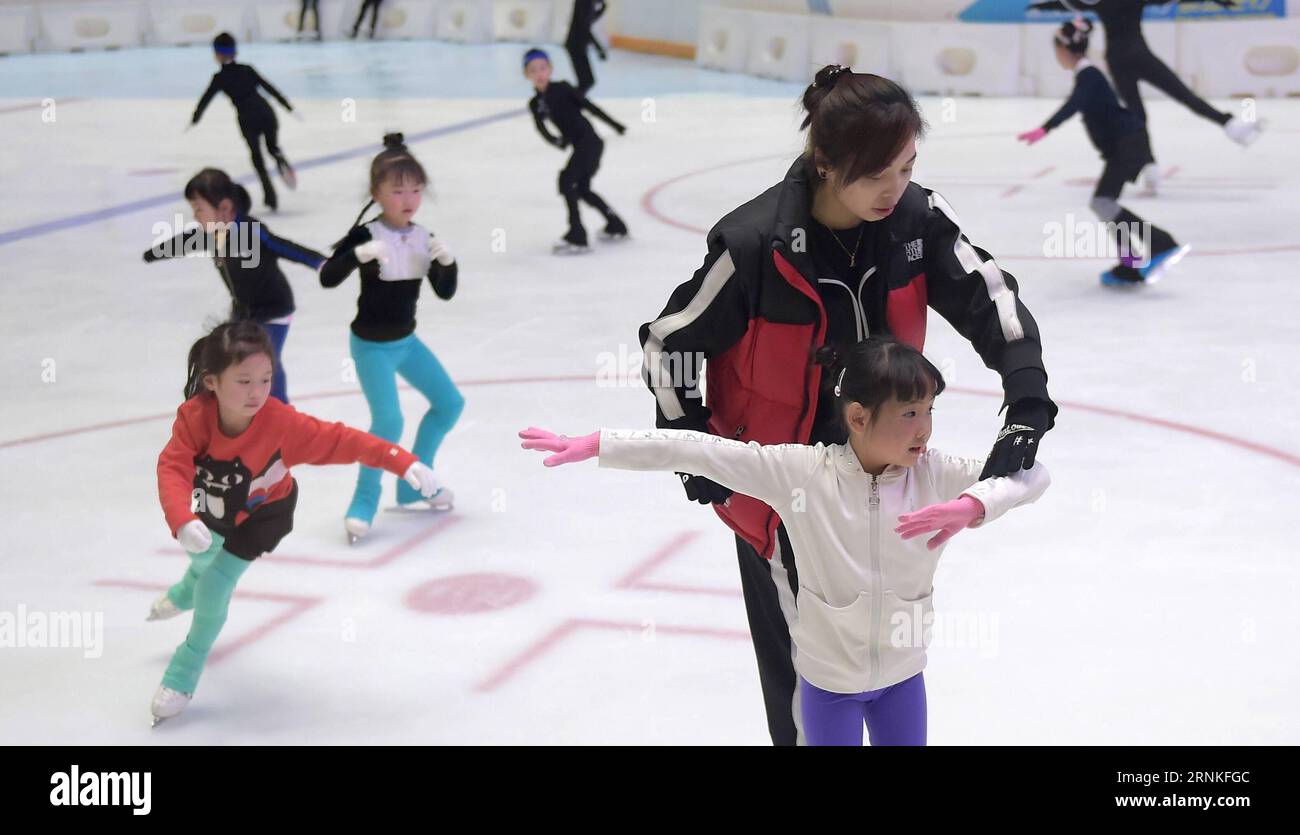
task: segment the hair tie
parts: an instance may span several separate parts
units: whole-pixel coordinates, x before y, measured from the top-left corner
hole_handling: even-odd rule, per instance
[[[825,71],[827,76],[821,81],[814,80],[813,87],[825,86],[829,88],[833,87],[838,77],[843,74],[851,71],[849,67],[838,65],[833,65],[830,69]]]
[[[841,371],[834,389],[834,395],[837,397],[841,396],[842,386],[847,367],[841,369]]]

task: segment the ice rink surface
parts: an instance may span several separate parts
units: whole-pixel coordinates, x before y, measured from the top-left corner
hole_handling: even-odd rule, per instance
[[[385,131],[402,129],[434,180],[417,219],[450,243],[461,265],[459,294],[448,304],[425,292],[416,329],[460,385],[468,406],[435,463],[459,501],[451,515],[381,513],[371,538],[349,549],[340,528],[356,468],[295,468],[301,491],[294,533],[245,575],[195,700],[182,718],[150,732],[147,703],[189,618],[146,624],[149,602],[185,569],[157,503],[155,464],[179,402],[187,348],[229,305],[221,280],[203,258],[144,265],[154,225],[189,216],[180,188],[202,166],[226,168],[262,200],[228,100],[218,96],[197,128],[181,133],[215,66],[206,47],[7,58],[0,76],[2,325],[0,612],[99,614],[103,641],[94,647],[0,647],[0,743],[767,743],[766,728],[730,533],[710,510],[687,502],[673,475],[600,471],[591,463],[550,472],[514,436],[529,424],[567,433],[653,425],[653,400],[640,382],[637,332],[704,260],[703,233],[727,211],[777,182],[800,149],[798,86],[706,72],[686,62],[615,52],[597,70],[593,99],[630,126],[626,137],[610,135],[594,187],[630,223],[632,239],[567,260],[548,253],[565,224],[555,176],[566,158],[540,140],[524,107],[531,90],[517,70],[521,47],[424,43],[250,44],[239,53],[294,101],[305,121],[281,116],[281,145],[299,171],[299,191],[280,190],[281,211],[258,215],[275,233],[323,250],[343,235],[366,200],[368,163]],[[1022,298],[1039,323],[1058,419],[1040,454],[1054,481],[1039,503],[953,540],[935,577],[937,619],[927,672],[930,744],[1300,744],[1300,567],[1294,542],[1300,481],[1300,280],[1300,101],[1260,100],[1266,133],[1247,150],[1170,100],[1149,101],[1153,142],[1167,181],[1157,198],[1125,194],[1124,203],[1194,248],[1163,282],[1131,293],[1103,289],[1096,280],[1107,260],[1045,256],[1048,225],[1090,220],[1088,197],[1101,165],[1077,119],[1030,149],[1014,141],[1056,109],[1053,99],[919,99],[930,127],[913,178],[948,198],[968,235],[1020,281]],[[296,408],[366,429],[369,411],[346,367],[356,279],[327,292],[308,269],[284,263],[298,303],[284,358]],[[936,405],[934,448],[984,456],[1001,424],[999,380],[944,320],[931,313],[926,351],[951,384]],[[412,441],[424,400],[404,389],[405,443]]]

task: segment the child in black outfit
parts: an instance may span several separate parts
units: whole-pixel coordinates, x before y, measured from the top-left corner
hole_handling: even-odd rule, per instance
[[[1143,220],[1118,203],[1125,182],[1134,182],[1152,157],[1143,122],[1122,106],[1104,74],[1087,59],[1086,54],[1092,25],[1081,17],[1063,24],[1054,36],[1057,58],[1062,67],[1075,71],[1075,83],[1069,99],[1042,127],[1021,134],[1017,137],[1031,145],[1080,111],[1090,139],[1105,160],[1105,167],[1095,189],[1090,205],[1095,214],[1108,225],[1117,245],[1121,263],[1101,275],[1101,284],[1108,286],[1132,286],[1155,282],[1170,267],[1185,255],[1189,247],[1177,243],[1168,232]],[[1134,235],[1145,226],[1148,233]]]
[[[203,113],[217,92],[225,92],[237,109],[239,127],[248,145],[254,167],[262,184],[266,207],[274,211],[279,203],[265,165],[260,145],[264,136],[269,152],[276,162],[278,172],[290,189],[296,188],[296,175],[277,143],[278,122],[270,105],[258,92],[258,87],[265,88],[288,112],[293,112],[292,104],[252,67],[235,62],[236,40],[228,33],[222,33],[213,40],[214,56],[221,69],[215,74],[194,111],[191,126],[198,123]]]
[[[552,68],[547,53],[534,47],[524,55],[524,74],[534,85],[536,92],[529,104],[537,129],[548,143],[562,150],[572,144],[573,154],[559,176],[559,190],[565,200],[568,211],[569,230],[553,248],[556,254],[575,254],[589,251],[587,234],[580,218],[579,201],[585,202],[599,211],[607,222],[602,235],[608,239],[626,238],[628,231],[626,225],[591,188],[591,181],[599,166],[604,143],[581,111],[586,110],[602,120],[621,135],[626,131],[625,126],[604,112],[570,84],[560,81],[551,81]],[[555,125],[561,136],[553,136],[544,124],[548,117]]]

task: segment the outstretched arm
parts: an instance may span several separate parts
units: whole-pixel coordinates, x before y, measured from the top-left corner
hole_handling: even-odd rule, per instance
[[[259,225],[260,241],[271,252],[275,255],[318,270],[326,260],[326,256],[319,252],[275,235],[268,230],[264,225]]]
[[[192,116],[191,124],[197,124],[209,104],[219,89],[215,74],[208,87],[202,95]]]
[[[735,491],[758,498],[776,508],[788,506],[792,500],[795,489],[804,485],[813,473],[815,450],[805,445],[789,444],[764,446],[755,442],[745,443],[701,432],[681,430],[602,430],[580,438],[557,436],[545,430],[531,428],[520,433],[524,448],[557,452],[543,462],[549,466],[579,461],[599,455],[599,466],[642,471],[672,471],[704,476]]]
[[[625,133],[626,127],[604,111],[584,96],[581,99],[581,107],[603,121],[613,129],[620,134]]]
[[[257,84],[264,88],[269,93],[288,111],[293,111],[293,108],[289,101],[272,85],[253,69],[252,71],[256,80]]]
[[[194,227],[180,233],[169,240],[158,241],[143,253],[143,258],[146,263],[151,263],[160,260],[171,258],[183,257],[199,250],[190,248],[195,247],[195,240],[204,238],[204,230],[200,227]],[[206,246],[206,239],[202,243]]]

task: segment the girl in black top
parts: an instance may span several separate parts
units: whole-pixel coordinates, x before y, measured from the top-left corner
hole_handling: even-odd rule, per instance
[[[275,160],[279,174],[290,189],[296,188],[296,175],[277,143],[278,121],[269,104],[258,92],[259,87],[263,88],[289,112],[294,110],[287,99],[252,67],[235,62],[236,43],[234,38],[226,32],[214,38],[214,58],[222,67],[214,76],[198,103],[192,117],[191,126],[198,123],[203,113],[217,92],[224,92],[231,100],[237,111],[240,130],[249,148],[254,168],[257,172],[263,188],[266,207],[273,211],[278,208],[277,196],[266,168],[260,145],[264,137],[269,152]]]
[[[202,170],[187,183],[184,193],[200,226],[156,243],[142,255],[147,264],[162,259],[198,255],[210,257],[232,297],[231,321],[253,320],[261,324],[271,337],[275,352],[272,395],[288,404],[287,382],[281,357],[295,305],[291,288],[279,266],[279,259],[284,258],[318,270],[325,261],[323,254],[273,234],[258,220],[250,215],[251,199],[243,187],[233,182],[224,171],[208,168]]]
[[[1149,128],[1138,82],[1146,81],[1195,113],[1223,127],[1230,138],[1242,145],[1251,143],[1259,135],[1259,125],[1218,110],[1195,94],[1150,49],[1142,33],[1141,22],[1145,7],[1149,5],[1166,5],[1173,0],[1045,0],[1029,4],[1028,9],[1043,11],[1071,11],[1081,13],[1095,13],[1102,23],[1106,36],[1106,61],[1115,82],[1115,88],[1127,109],[1142,122],[1149,138]],[[1148,187],[1153,190],[1158,186],[1158,171],[1153,160],[1144,176]],[[1233,9],[1233,0],[1210,0],[1221,7]]]
[[[1042,127],[1019,135],[1020,140],[1033,144],[1077,113],[1082,113],[1088,135],[1106,163],[1093,195],[1090,207],[1114,237],[1120,259],[1119,265],[1101,274],[1101,284],[1109,286],[1131,286],[1155,281],[1187,252],[1188,247],[1179,245],[1168,232],[1141,219],[1118,202],[1124,183],[1134,181],[1145,166],[1153,161],[1141,121],[1121,105],[1103,73],[1085,57],[1092,25],[1081,17],[1063,24],[1054,37],[1058,63],[1075,72],[1075,86],[1068,100]]]
[[[385,149],[372,160],[370,177],[372,199],[358,217],[358,223],[335,246],[333,254],[321,269],[322,286],[337,287],[355,270],[361,271],[357,314],[351,325],[350,347],[356,372],[372,414],[371,433],[396,443],[401,437],[404,423],[397,392],[396,378],[399,374],[430,401],[410,450],[430,468],[444,436],[451,430],[464,408],[464,399],[434,353],[414,334],[416,302],[426,279],[439,297],[450,301],[457,289],[458,266],[447,244],[412,220],[428,180],[423,168],[404,145],[402,133],[385,135]],[[380,501],[382,470],[362,465],[354,495],[343,521],[349,540],[353,544],[368,533]],[[437,509],[451,509],[453,493],[439,484],[431,497],[424,497],[399,479],[396,499],[403,506],[425,501]],[[364,224],[359,221],[372,204],[379,203],[381,214]]]
[[[599,166],[604,144],[582,112],[586,109],[622,135],[627,128],[590,101],[577,89],[565,82],[551,80],[552,69],[547,53],[534,47],[524,55],[524,74],[534,85],[536,91],[529,104],[538,131],[549,144],[561,149],[572,146],[573,154],[559,176],[559,190],[565,201],[568,212],[569,229],[552,250],[559,255],[589,252],[587,234],[580,217],[579,200],[598,210],[607,222],[602,235],[609,240],[625,238],[628,232],[626,224],[590,187],[591,181]],[[555,125],[561,136],[553,136],[544,124],[548,117]]]

